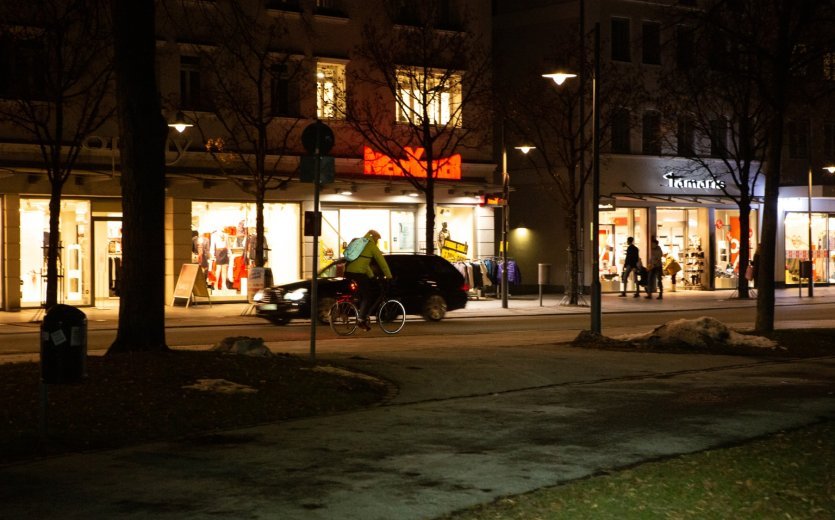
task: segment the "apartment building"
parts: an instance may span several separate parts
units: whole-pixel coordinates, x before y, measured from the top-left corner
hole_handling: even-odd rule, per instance
[[[738,265],[741,233],[749,234],[751,256],[757,248],[762,217],[761,205],[765,181],[761,175],[753,188],[749,230],[741,230],[737,187],[729,180],[717,179],[685,158],[697,147],[703,157],[721,159],[732,144],[731,126],[719,116],[709,124],[713,127],[701,133],[678,114],[665,113],[661,87],[676,68],[689,66],[695,57],[705,57],[717,50],[698,46],[687,26],[676,19],[675,10],[696,9],[702,4],[695,1],[628,1],[618,0],[544,1],[494,2],[494,47],[497,52],[496,77],[508,76],[518,83],[546,81],[538,76],[570,62],[557,43],[577,34],[581,15],[584,10],[584,31],[590,35],[599,23],[601,75],[601,143],[598,251],[590,252],[591,184],[585,184],[583,209],[583,284],[590,284],[590,264],[596,259],[603,292],[619,291],[627,237],[633,236],[646,262],[651,237],[657,236],[663,250],[678,261],[683,269],[675,279],[677,290],[735,289],[745,270]],[[831,180],[821,168],[832,159],[832,103],[796,108],[787,124],[779,215],[777,268],[774,274],[778,284],[798,284],[798,263],[813,250],[815,284],[835,281],[835,242]],[[538,174],[530,161],[542,161],[533,151],[525,157],[510,155],[510,175],[514,188],[511,197],[511,249],[523,272],[536,273],[538,262],[553,265],[550,285],[567,286],[569,247],[563,225],[566,214],[547,194],[554,180]],[[647,95],[628,104],[620,104],[610,83],[619,81],[623,90],[646,89]],[[809,64],[809,77],[818,80],[820,69],[831,76],[828,58],[823,63]],[[808,243],[806,230],[809,222],[807,197],[811,199],[813,244]],[[813,185],[807,194],[807,170],[814,170]],[[585,111],[591,111],[591,87],[587,87]],[[586,41],[588,56],[593,53],[591,37]],[[590,115],[586,132],[591,135]],[[542,117],[550,117],[544,107]]]
[[[468,63],[439,63],[437,69],[408,57],[420,54],[411,35],[426,25],[426,3],[391,0],[280,0],[229,2],[171,0],[159,3],[157,26],[157,79],[166,120],[187,125],[170,129],[166,151],[166,285],[171,296],[183,264],[198,263],[206,274],[213,301],[246,301],[248,267],[252,266],[256,208],[252,174],[258,148],[249,132],[258,125],[241,123],[235,116],[256,114],[265,127],[263,169],[269,180],[264,202],[265,261],[277,283],[312,275],[314,238],[305,234],[305,214],[314,211],[315,187],[302,164],[309,155],[301,134],[318,119],[333,132],[333,146],[320,161],[325,179],[318,193],[322,220],[317,263],[321,267],[340,256],[343,244],[373,228],[382,234],[382,249],[392,252],[423,252],[427,249],[426,212],[434,211],[437,230],[443,225],[457,250],[446,252],[452,260],[494,255],[494,207],[484,203],[486,194],[501,190],[494,183],[495,165],[485,105],[464,100],[471,78],[489,82],[488,71],[468,75]],[[121,215],[118,126],[112,117],[78,140],[78,161],[64,185],[60,211],[59,301],[73,305],[111,306],[118,300],[121,257]],[[40,306],[44,302],[51,188],[38,141],[9,122],[0,123],[0,241],[2,245],[0,310]],[[7,26],[0,40],[0,97],[8,104],[37,88],[46,51],[34,36],[44,29],[21,19]],[[430,2],[432,33],[447,41],[461,35],[483,35],[489,52],[491,21],[489,4],[479,0]],[[419,180],[428,153],[409,130],[427,116],[433,128],[447,126],[449,134],[465,134],[432,150],[436,175],[431,206],[402,170],[407,169]],[[372,43],[408,42],[390,55],[389,71],[376,68],[369,51]],[[353,118],[364,122],[367,134],[347,120],[353,110]],[[393,77],[396,84],[391,90],[379,86]],[[109,93],[101,103],[111,107],[114,101]],[[232,53],[249,47],[250,55]]]

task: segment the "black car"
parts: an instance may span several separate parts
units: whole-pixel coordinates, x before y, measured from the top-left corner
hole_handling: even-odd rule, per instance
[[[446,260],[440,256],[396,254],[384,255],[393,274],[388,293],[402,302],[408,314],[420,315],[428,321],[441,321],[447,312],[466,307],[468,287],[462,275]],[[257,315],[281,326],[294,318],[310,318],[310,279],[266,288],[255,295],[255,310]],[[317,292],[320,322],[326,323],[330,308],[340,296],[356,292],[356,283],[340,276],[345,264],[337,262],[328,266],[319,273]]]

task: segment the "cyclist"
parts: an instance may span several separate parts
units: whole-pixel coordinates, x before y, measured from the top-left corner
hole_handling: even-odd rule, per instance
[[[371,306],[381,293],[381,286],[376,276],[375,267],[379,269],[386,280],[390,280],[392,276],[390,269],[384,257],[377,244],[381,237],[380,233],[372,229],[364,235],[368,242],[360,255],[354,260],[348,263],[345,269],[345,277],[354,280],[358,287],[358,297],[360,301],[358,312],[358,325],[366,331],[370,330],[368,319],[368,314]]]

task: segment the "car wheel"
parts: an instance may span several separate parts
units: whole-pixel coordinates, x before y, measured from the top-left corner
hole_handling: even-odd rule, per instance
[[[268,319],[272,324],[280,326],[286,325],[289,321],[289,318],[285,316],[270,316]]]
[[[331,309],[336,302],[336,299],[332,297],[325,297],[320,299],[318,303],[319,307],[319,322],[323,324],[328,324],[330,321],[330,313]]]
[[[446,302],[442,296],[436,294],[428,297],[423,304],[422,313],[423,318],[428,321],[441,321],[446,314],[447,306]]]

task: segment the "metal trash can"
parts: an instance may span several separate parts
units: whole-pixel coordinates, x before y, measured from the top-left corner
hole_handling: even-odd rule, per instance
[[[87,319],[86,314],[75,307],[60,304],[51,308],[46,314],[41,325],[41,345],[40,350],[42,382],[46,384],[73,384],[81,382],[86,376],[87,336]]]

